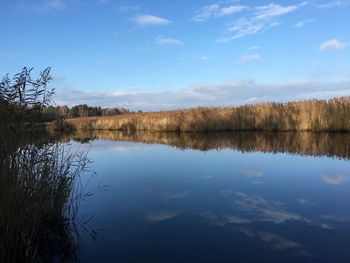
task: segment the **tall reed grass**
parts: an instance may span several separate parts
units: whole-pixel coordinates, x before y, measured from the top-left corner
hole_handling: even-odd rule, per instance
[[[70,154],[62,144],[53,142],[42,134],[48,131],[37,130],[41,127],[37,122],[43,122],[42,115],[43,109],[51,104],[54,91],[47,86],[51,79],[50,68],[43,70],[37,79],[31,77],[32,68],[23,68],[21,72],[10,78],[7,74],[0,82],[0,237],[0,262],[66,262],[74,260],[76,253],[74,236],[75,222],[80,201],[84,194],[78,184],[80,176],[84,173],[88,160],[85,153],[81,154],[77,153]]]
[[[200,107],[191,109],[166,111],[129,114],[105,117],[91,117],[66,120],[65,125],[74,129],[81,130],[118,130],[133,131],[137,130],[167,132],[193,132],[247,130],[252,131],[350,131],[350,97],[341,97],[328,100],[308,100],[295,102],[281,103],[263,103],[252,105],[248,105],[237,107],[224,107],[210,108]],[[51,128],[60,128],[52,124],[51,124]]]
[[[33,140],[30,131],[9,130],[5,127],[1,127],[0,142],[0,233],[0,262],[70,262],[76,259],[76,246],[75,229],[79,199],[83,193],[76,187],[76,183],[82,175],[88,162],[86,153],[79,154],[67,152],[66,148],[60,143],[48,143],[47,137],[33,136],[40,137],[39,141]]]

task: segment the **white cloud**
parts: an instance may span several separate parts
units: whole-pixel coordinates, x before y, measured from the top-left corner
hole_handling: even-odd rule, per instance
[[[42,1],[38,8],[38,11],[42,12],[57,11],[61,11],[65,9],[66,8],[66,4],[64,0],[45,0],[43,1]]]
[[[151,15],[139,15],[134,18],[134,21],[138,24],[142,26],[157,25],[162,25],[162,26],[170,24],[171,22],[170,20],[163,18]]]
[[[160,46],[167,45],[176,45],[181,46],[185,44],[181,41],[182,40],[171,38],[165,38],[161,36],[157,36],[156,40],[155,38],[155,43],[158,45],[162,45]]]
[[[319,49],[322,51],[329,50],[340,50],[346,47],[346,44],[340,41],[335,39],[331,39],[331,40],[326,41],[320,45]]]
[[[254,61],[261,59],[261,55],[257,54],[253,54],[249,55],[245,55],[240,57],[237,61],[237,63],[242,64]]]
[[[205,6],[200,9],[196,11],[194,17],[191,19],[197,22],[203,22],[208,20],[213,17],[221,17],[231,15],[242,11],[246,9],[247,8],[246,6],[238,5],[233,5],[225,7],[221,7],[221,6],[217,4],[213,4],[211,5]]]
[[[336,82],[311,82],[289,83],[260,84],[250,80],[242,80],[240,81],[232,81],[213,84],[202,84],[194,85],[175,91],[151,92],[87,92],[69,88],[61,89],[55,85],[56,90],[55,101],[57,105],[66,104],[70,106],[85,103],[94,106],[115,107],[115,106],[127,108],[133,110],[146,110],[144,111],[184,108],[199,106],[230,106],[251,103],[250,99],[254,97],[254,102],[262,102],[271,101],[284,102],[292,100],[310,99],[312,98],[321,99],[325,99],[338,96],[350,96],[350,81]]]
[[[315,22],[315,19],[308,19],[300,21],[293,25],[293,28],[300,28],[302,27],[306,24],[310,23]]]
[[[275,4],[271,4],[260,6],[253,8],[253,12],[246,16],[236,20],[227,25],[226,27],[228,34],[228,36],[221,37],[217,39],[217,42],[228,42],[240,38],[247,36],[256,34],[264,31],[270,28],[281,24],[278,18],[289,13],[294,12],[301,7],[306,4],[302,3],[298,5],[283,6]]]

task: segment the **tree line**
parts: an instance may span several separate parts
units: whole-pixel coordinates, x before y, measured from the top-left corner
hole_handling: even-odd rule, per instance
[[[110,116],[123,114],[131,112],[127,109],[121,108],[105,108],[89,106],[86,104],[79,104],[81,105],[76,105],[71,108],[65,105],[63,106],[50,106],[43,108],[43,114],[46,121],[54,120],[60,118],[65,118],[63,119],[70,118],[86,117],[105,116]]]

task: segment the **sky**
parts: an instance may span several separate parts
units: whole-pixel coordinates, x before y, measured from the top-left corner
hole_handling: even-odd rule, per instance
[[[194,0],[180,1],[148,0],[139,1],[129,0],[0,0],[1,19],[0,34],[0,76],[16,74],[25,66],[34,68],[34,75],[50,65],[54,81],[49,85],[57,90],[54,99],[57,105],[67,105],[86,104],[105,107],[123,107],[128,109],[149,111],[204,106],[229,106],[270,101],[281,102],[314,98],[324,99],[350,95],[350,0],[270,1],[225,0],[221,1]]]

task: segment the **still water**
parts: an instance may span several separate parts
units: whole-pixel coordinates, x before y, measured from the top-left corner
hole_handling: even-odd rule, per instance
[[[99,232],[95,240],[90,238],[86,232],[82,230],[79,245],[81,262],[350,262],[350,191],[349,134],[274,133],[266,134],[257,133],[181,134],[136,134],[131,135],[114,132],[102,132],[93,134],[79,134],[64,139],[83,151],[89,150],[90,168],[98,174],[93,180],[89,179],[89,188],[94,189],[102,185],[109,187],[103,192],[97,192],[81,204],[80,217],[94,216],[88,227]]]

